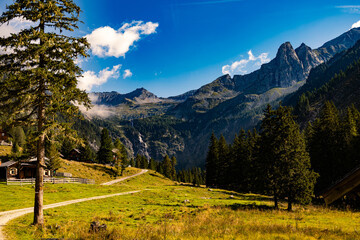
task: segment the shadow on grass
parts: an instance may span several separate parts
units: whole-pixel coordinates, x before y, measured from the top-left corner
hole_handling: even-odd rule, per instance
[[[114,177],[116,176],[116,171],[113,169],[111,169],[105,166],[93,165],[88,165],[88,167],[93,169],[99,171],[103,172],[111,176],[115,176]]]
[[[186,206],[188,208],[194,208],[198,209],[200,207],[196,205],[182,204],[169,204],[153,203],[145,203],[142,205],[153,206],[169,207],[182,207]]]
[[[235,204],[225,205],[224,208],[228,208],[232,210],[275,210],[274,206],[265,205],[265,204],[260,205],[254,204],[247,204],[233,203]]]
[[[235,197],[241,198],[243,200],[261,201],[272,201],[273,199],[273,197],[260,195],[247,193],[248,194],[242,193],[240,193],[231,191],[227,191],[221,190],[223,191],[218,191],[214,189],[213,191],[219,193],[227,194],[227,195],[231,196],[231,195]]]

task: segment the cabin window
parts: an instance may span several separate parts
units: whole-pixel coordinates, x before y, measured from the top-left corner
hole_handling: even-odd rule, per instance
[[[51,174],[50,170],[45,170],[44,173],[45,176],[50,176],[51,175],[50,172]]]
[[[17,168],[10,168],[9,174],[13,176],[17,175]]]

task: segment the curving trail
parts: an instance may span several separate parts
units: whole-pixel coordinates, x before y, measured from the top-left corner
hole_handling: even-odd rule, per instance
[[[29,208],[19,209],[2,212],[0,212],[0,240],[4,240],[7,238],[6,237],[3,233],[3,228],[7,223],[8,222],[14,219],[29,213],[32,213],[34,210],[33,206]],[[44,210],[47,209],[59,207],[77,203],[88,201],[101,199],[118,196],[137,193],[143,191],[141,190],[135,190],[137,191],[132,191],[113,194],[92,197],[80,199],[71,200],[52,204],[46,205],[44,206]],[[101,184],[102,185],[110,185],[138,176],[147,172],[149,171],[147,170],[142,170],[139,173],[129,176],[118,179],[108,182]]]
[[[148,172],[148,170],[142,169],[140,172],[130,176],[125,177],[110,181],[111,182],[108,182],[100,184],[101,185],[111,185],[125,180],[138,176],[147,172]]]

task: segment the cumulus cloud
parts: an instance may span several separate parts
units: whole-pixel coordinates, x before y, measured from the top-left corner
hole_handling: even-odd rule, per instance
[[[22,30],[28,28],[34,24],[34,22],[27,20],[21,17],[16,17],[10,21],[1,25],[0,26],[0,37],[8,37],[12,34],[14,34],[18,33]],[[0,54],[11,53],[11,49],[0,48]]]
[[[360,26],[360,20],[358,21],[351,26],[351,30],[353,28],[359,28]]]
[[[226,65],[222,67],[222,73],[224,74],[228,74],[232,76],[236,74],[244,74],[248,73],[249,70],[254,70],[263,64],[269,62],[270,60],[268,57],[268,53],[262,53],[258,56],[257,57],[253,55],[252,50],[248,51],[248,58],[246,59],[242,59],[238,61],[233,62],[231,65]]]
[[[111,69],[111,71],[109,67],[102,70],[97,74],[95,72],[91,71],[86,71],[83,75],[83,76],[78,79],[78,87],[83,90],[89,91],[91,90],[93,86],[97,86],[101,85],[105,83],[111,78],[118,78],[120,75],[119,71],[121,67],[121,65],[116,65]]]
[[[22,30],[30,27],[34,22],[27,20],[21,17],[17,17],[6,23],[0,25],[0,36],[3,37],[8,37],[13,33],[18,33]]]
[[[132,76],[134,74],[129,70],[131,69],[128,69],[124,70],[123,78],[125,79]]]
[[[96,29],[90,34],[86,36],[87,39],[91,46],[91,50],[93,54],[99,57],[103,57],[110,56],[119,58],[120,57],[125,57],[125,55],[130,49],[130,48],[135,42],[140,40],[143,36],[152,34],[156,32],[156,28],[160,25],[157,23],[149,22],[145,23],[142,21],[134,21],[130,23],[125,23],[120,29],[116,30],[108,26],[102,27]]]
[[[98,98],[95,94],[91,93],[90,92],[89,97],[90,99],[93,104],[93,105],[90,109],[86,109],[83,105],[80,105],[76,104],[79,108],[82,113],[89,118],[95,118],[93,117],[103,118],[107,118],[112,116],[115,115],[115,112],[113,108],[105,105],[100,105],[96,104]]]

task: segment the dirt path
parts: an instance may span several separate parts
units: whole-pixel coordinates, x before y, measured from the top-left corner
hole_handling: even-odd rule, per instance
[[[101,185],[110,185],[126,180],[130,178],[132,178],[138,176],[147,172],[148,172],[148,170],[144,170],[144,169],[140,171],[140,172],[133,175],[121,178],[108,182],[100,184]]]
[[[3,227],[5,226],[7,222],[14,219],[26,214],[31,213],[34,211],[33,207],[29,207],[31,208],[27,208],[14,210],[4,212],[0,212],[0,240],[5,240],[6,238],[4,234],[2,232]],[[135,191],[132,191],[113,194],[100,196],[86,198],[80,199],[71,200],[63,202],[46,205],[45,204],[44,209],[48,209],[53,208],[64,206],[72,204],[77,203],[88,201],[101,199],[118,196],[132,194],[139,192],[143,190],[139,190]]]
[[[3,228],[7,223],[8,222],[14,219],[26,214],[31,213],[34,211],[33,207],[29,207],[31,208],[28,208],[13,210],[2,212],[0,212],[0,240],[4,240],[7,238],[6,237],[3,233]],[[80,199],[71,200],[47,205],[44,206],[44,210],[47,209],[59,207],[82,202],[100,199],[124,195],[137,193],[141,191],[142,190],[136,190],[138,191],[134,191],[112,194],[108,195],[98,196]],[[141,170],[140,172],[133,175],[121,178],[108,182],[101,184],[102,185],[110,185],[138,176],[147,172],[149,171],[147,170]]]

